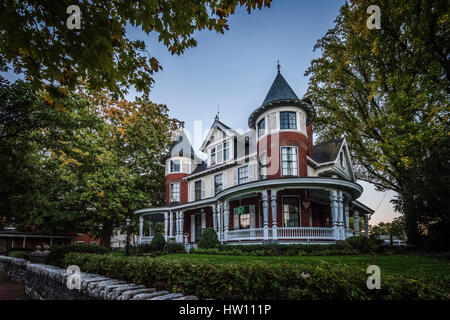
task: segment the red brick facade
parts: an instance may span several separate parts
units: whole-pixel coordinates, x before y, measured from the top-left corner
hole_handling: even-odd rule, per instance
[[[187,176],[188,176],[188,174],[182,173],[173,173],[167,175],[165,181],[165,200],[167,205],[170,204],[170,184],[175,182],[180,183],[180,202],[181,204],[189,202],[188,201],[188,183],[184,180],[182,179]]]

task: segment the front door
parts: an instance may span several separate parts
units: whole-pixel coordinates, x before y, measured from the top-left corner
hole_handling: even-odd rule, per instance
[[[200,240],[202,232],[202,218],[201,214],[195,214],[195,242],[197,242]]]

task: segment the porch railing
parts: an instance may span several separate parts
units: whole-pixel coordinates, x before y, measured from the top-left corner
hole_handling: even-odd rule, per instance
[[[302,239],[323,240],[334,240],[333,228],[315,227],[279,227],[278,230],[278,239]]]
[[[142,244],[146,243],[150,243],[153,238],[153,236],[143,236],[141,239],[140,243]]]
[[[277,229],[277,233],[278,239],[285,240],[334,240],[333,228],[311,227],[281,227]],[[227,237],[228,241],[247,240],[264,240],[264,228],[254,228],[256,229],[233,230],[229,231]],[[273,238],[273,229],[269,227],[268,232],[268,238],[271,239]]]

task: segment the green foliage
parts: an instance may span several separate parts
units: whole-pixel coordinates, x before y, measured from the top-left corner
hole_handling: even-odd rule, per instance
[[[163,254],[171,254],[186,253],[186,250],[184,244],[180,243],[175,243],[169,242],[165,244],[163,252],[165,253]]]
[[[66,12],[67,8],[75,2],[66,0],[56,0],[41,2],[25,0],[4,2],[0,4],[2,39],[0,46],[0,70],[5,71],[9,69],[8,62],[16,72],[21,72],[32,81],[34,88],[39,88],[45,83],[55,83],[72,89],[83,81],[94,91],[104,87],[116,94],[124,96],[130,86],[134,86],[138,92],[148,93],[153,82],[152,74],[162,69],[157,59],[150,55],[144,39],[131,39],[126,31],[126,26],[132,26],[147,36],[154,35],[171,53],[180,55],[188,48],[195,47],[198,43],[192,36],[199,31],[206,29],[222,33],[228,29],[227,21],[238,4],[246,7],[249,13],[254,9],[270,5],[270,0],[213,1],[204,0],[187,3],[183,0],[163,1],[140,1],[138,6],[131,2],[119,2],[110,0],[101,2],[83,1],[76,2],[81,12],[81,30],[69,30],[65,21],[70,17]]]
[[[211,254],[240,255],[259,256],[294,256],[301,255],[305,256],[312,255],[351,255],[359,253],[355,249],[347,247],[341,244],[308,245],[298,244],[266,244],[264,245],[217,245],[211,249],[192,249],[190,253]]]
[[[348,238],[345,242],[345,246],[360,253],[378,253],[382,252],[383,248],[383,240],[381,240],[364,236],[356,236]]]
[[[164,223],[162,222],[157,222],[155,225],[155,235],[156,233],[163,234],[164,234]]]
[[[213,228],[209,227],[204,229],[199,242],[198,247],[204,249],[214,248],[215,246],[219,244],[219,242],[216,231]]]
[[[164,248],[166,244],[166,242],[163,234],[161,233],[155,233],[155,234],[150,243],[150,251],[162,251]]]
[[[8,256],[18,258],[24,259],[28,259],[28,254],[32,253],[30,252],[32,251],[21,251],[13,250],[15,251],[10,251],[8,252]]]
[[[67,255],[64,260],[65,267],[72,264],[78,265],[85,272],[95,273],[137,284],[195,295],[200,298],[227,299],[269,299],[303,299],[316,300],[323,299],[346,300],[360,300],[383,299],[393,300],[402,299],[447,299],[450,291],[450,284],[448,280],[423,278],[419,277],[413,279],[403,276],[383,275],[381,290],[369,290],[366,285],[368,275],[365,268],[338,264],[331,265],[323,262],[312,265],[288,264],[267,264],[263,263],[245,264],[213,264],[179,260],[167,261],[159,259],[139,257],[122,257],[114,256],[71,253]]]
[[[392,189],[400,195],[394,202],[397,211],[404,213],[408,242],[419,243],[421,232],[435,224],[440,224],[438,235],[450,245],[450,234],[441,232],[450,227],[450,218],[448,212],[448,201],[450,173],[450,138],[448,134],[450,130],[448,95],[450,91],[450,70],[448,62],[448,51],[450,18],[448,0],[419,1],[381,0],[376,3],[381,9],[381,30],[368,30],[366,23],[368,18],[367,9],[374,2],[370,0],[352,0],[342,5],[334,26],[317,42],[315,49],[321,51],[321,56],[313,60],[305,75],[310,76],[307,96],[316,107],[317,115],[314,125],[321,141],[345,135],[359,178],[373,183],[381,190]]]
[[[399,217],[401,218],[395,218],[392,222],[388,223],[381,222],[377,225],[373,226],[370,227],[370,234],[373,235],[391,235],[395,237],[404,238],[405,234],[406,234],[405,229],[405,223],[403,217]]]
[[[53,247],[50,248],[50,253],[47,259],[47,263],[52,265],[61,266],[63,262],[64,257],[69,253],[84,253],[105,254],[109,252],[109,250],[102,246],[94,245],[78,244],[73,245],[65,245]]]

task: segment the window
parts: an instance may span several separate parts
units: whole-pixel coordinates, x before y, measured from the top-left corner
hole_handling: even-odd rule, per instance
[[[265,118],[264,118],[258,122],[257,126],[258,132],[258,136],[260,137],[264,135],[265,133]]]
[[[170,186],[170,202],[172,203],[176,202],[180,202],[180,184],[178,183],[171,183]]]
[[[281,149],[282,171],[282,175],[285,176],[297,176],[298,174],[298,165],[297,148],[295,147],[282,147]]]
[[[345,168],[345,163],[343,153],[342,151],[340,154],[340,164],[342,168]]]
[[[250,213],[250,206],[246,205],[243,206],[239,206],[235,208],[234,209],[234,216],[239,218],[234,222],[239,224],[234,226],[234,229],[249,229],[250,227],[251,214]]]
[[[202,220],[201,214],[195,214],[195,240],[196,242],[200,240],[202,233]]]
[[[229,161],[229,141],[225,141],[223,144],[223,162],[227,161],[228,159]]]
[[[219,174],[214,176],[214,191],[216,195],[219,192],[223,189],[222,174]]]
[[[202,190],[202,181],[200,180],[195,182],[195,201],[200,200],[201,200]]]
[[[297,129],[296,120],[296,113],[294,112],[280,112],[280,129]]]
[[[211,150],[211,165],[214,165],[216,162],[216,150],[217,149],[213,148]]]
[[[299,197],[291,196],[293,197],[283,197],[283,227],[300,227],[300,220],[299,201]]]
[[[222,144],[221,144],[216,147],[217,155],[217,157],[216,162],[218,163],[222,163],[223,158],[221,157],[223,157]]]
[[[260,179],[262,180],[267,178],[267,160],[266,153],[262,153],[259,158],[259,171]]]
[[[245,166],[238,168],[238,184],[240,184],[248,182],[248,166]]]
[[[180,172],[180,160],[171,160],[170,163],[170,172]]]

